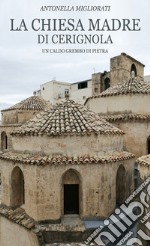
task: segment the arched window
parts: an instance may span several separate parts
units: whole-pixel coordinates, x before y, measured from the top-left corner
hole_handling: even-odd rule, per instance
[[[15,167],[12,172],[11,177],[11,206],[16,207],[20,206],[25,203],[25,199],[24,184],[24,177],[22,172],[20,168],[19,167]]]
[[[120,165],[117,171],[116,180],[116,206],[119,206],[120,205],[125,201],[126,197],[126,173],[125,169],[123,165]]]
[[[7,149],[8,146],[7,141],[7,136],[6,132],[3,131],[1,134],[1,150],[3,150]]]
[[[104,90],[108,89],[110,86],[110,80],[107,76],[107,78],[105,78],[104,83]]]
[[[147,154],[150,154],[150,135],[147,140]]]
[[[131,76],[135,77],[137,76],[137,70],[135,64],[132,64],[131,69]],[[135,76],[133,76],[133,75],[134,75]]]
[[[63,196],[63,210],[64,214],[79,214],[80,210],[79,201],[80,203],[80,189],[81,189],[80,185],[80,181],[78,172],[72,169],[69,169],[63,176],[62,180]]]

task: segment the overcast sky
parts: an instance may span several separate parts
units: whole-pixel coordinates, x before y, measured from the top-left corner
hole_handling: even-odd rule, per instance
[[[111,57],[119,55],[121,52],[125,52],[145,64],[145,75],[150,74],[150,29],[149,20],[150,1],[148,0],[140,1],[142,0],[112,0],[82,0],[82,5],[94,5],[98,6],[107,5],[111,5],[111,12],[41,12],[40,10],[41,6],[54,5],[61,5],[72,6],[81,5],[81,0],[50,0],[52,1],[44,0],[1,0],[0,3],[0,108],[6,107],[32,95],[34,90],[39,89],[40,85],[55,78],[57,81],[72,82],[81,81],[90,78],[92,73],[107,70],[109,70],[109,60]],[[56,18],[73,18],[76,20],[80,18],[85,23],[88,18],[100,19],[109,18],[116,18],[120,19],[125,18],[134,18],[141,19],[141,32],[112,32],[111,35],[114,43],[110,45],[69,45],[63,45],[59,46],[50,44],[46,45],[37,44],[37,35],[41,33],[33,32],[30,27],[28,32],[10,32],[10,19],[15,19],[15,24],[19,25],[21,19],[25,19],[27,26],[30,26],[31,21],[35,18],[51,19]],[[95,48],[99,49],[103,48],[107,48],[109,52],[108,54],[42,54],[42,48],[69,48],[78,48],[82,49],[87,48]],[[103,36],[107,37],[108,33],[106,31]]]

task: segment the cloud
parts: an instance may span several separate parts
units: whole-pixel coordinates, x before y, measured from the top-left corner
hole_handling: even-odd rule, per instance
[[[1,0],[0,5],[0,29],[1,33],[0,44],[0,83],[1,87],[0,94],[0,99],[4,103],[13,104],[23,99],[27,96],[31,96],[34,90],[39,89],[40,85],[47,81],[51,80],[55,77],[58,81],[74,82],[90,78],[92,73],[107,70],[109,70],[109,59],[114,56],[118,55],[122,52],[125,52],[134,57],[146,65],[145,74],[150,74],[149,44],[150,28],[148,24],[149,18],[149,12],[150,4],[149,0],[140,1],[134,0],[128,0],[124,1],[116,0],[113,1],[109,0],[104,1],[90,0],[83,0],[82,5],[107,5],[111,5],[111,11],[107,13],[99,12],[76,12],[72,13],[68,12],[41,12],[39,8],[43,5],[62,5],[61,0],[51,1],[51,3],[47,0],[43,1],[41,0],[23,1],[13,0],[13,3],[9,0]],[[141,32],[113,32],[111,33],[114,44],[112,45],[86,45],[65,45],[53,46],[53,48],[95,48],[100,49],[101,47],[108,48],[109,54],[91,54],[42,54],[41,49],[44,48],[52,48],[52,45],[41,45],[37,44],[37,33],[32,31],[30,27],[31,20],[35,18],[80,18],[85,23],[87,18],[97,18],[101,19],[106,18],[116,18],[120,19],[125,18],[140,18],[142,27]],[[10,19],[16,19],[15,25],[17,25],[22,18],[24,18],[29,28],[29,32],[10,32]],[[81,5],[80,0],[65,0],[63,2],[66,6],[75,5]]]

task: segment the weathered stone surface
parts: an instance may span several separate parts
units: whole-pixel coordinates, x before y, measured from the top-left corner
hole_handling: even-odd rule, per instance
[[[68,165],[72,164],[73,165],[78,164],[76,165],[89,164],[102,164],[106,163],[117,162],[134,158],[134,155],[128,152],[116,152],[111,155],[104,156],[98,157],[90,156],[79,156],[75,157],[71,156],[58,156],[49,156],[43,155],[26,154],[11,152],[7,152],[5,153],[1,153],[0,155],[0,159],[3,160],[16,162],[25,164],[38,165],[43,165],[41,166],[50,165],[57,165],[55,166],[64,165]]]
[[[88,100],[86,105],[88,109],[92,110],[97,113],[106,120],[110,123],[122,130],[125,134],[123,136],[125,149],[132,153],[134,153],[137,158],[144,155],[148,153],[148,149],[147,142],[150,135],[150,110],[149,106],[150,96],[150,82],[147,82],[141,79],[134,78],[130,78],[130,80],[124,82],[114,86],[108,89],[96,97]]]
[[[0,148],[3,150],[6,149],[6,144],[3,138],[2,137],[2,133],[6,133],[5,134],[7,137],[7,149],[11,149],[12,147],[12,137],[10,134],[15,128],[20,126],[27,121],[32,118],[41,111],[43,111],[45,108],[50,107],[50,104],[46,101],[40,97],[36,96],[32,96],[28,98],[7,109],[3,110],[2,111],[2,123],[0,126],[0,140],[1,144]]]
[[[42,221],[47,220],[54,221],[58,221],[65,215],[64,206],[64,185],[71,184],[79,185],[79,213],[81,218],[100,218],[98,217],[106,218],[112,212],[116,205],[116,184],[117,170],[121,164],[126,172],[131,174],[126,191],[126,196],[133,188],[133,181],[132,177],[133,169],[133,161],[134,155],[123,151],[123,132],[81,105],[75,103],[69,100],[54,106],[54,107],[41,113],[21,127],[13,134],[13,147],[14,151],[2,153],[0,156],[1,159],[0,164],[3,168],[2,174],[3,184],[6,193],[2,192],[2,202],[8,206],[12,206],[13,199],[10,199],[15,189],[11,189],[11,182],[15,168],[20,170],[22,179],[17,182],[21,184],[24,178],[25,204],[21,203],[27,213],[37,221]],[[73,176],[79,177],[74,180]],[[105,177],[103,182],[101,176]],[[68,174],[68,178],[64,178]]]
[[[150,155],[146,155],[144,156],[143,156],[139,158],[138,157],[137,163],[141,165],[148,166],[150,166]],[[150,175],[150,172],[147,174]]]
[[[0,205],[0,215],[1,215],[18,224],[23,226],[28,229],[30,229],[34,228],[35,224],[34,220],[26,214],[24,209],[21,208],[13,209],[3,205]]]
[[[15,221],[11,220],[4,216],[0,214],[0,233],[1,231],[0,240],[0,245],[3,246],[39,246],[38,238],[36,234],[32,232],[32,229],[28,229],[17,222],[17,224]]]
[[[134,159],[124,160],[100,164],[88,163],[79,165],[77,164],[67,164],[60,163],[56,165],[33,165],[9,161],[3,160],[0,161],[1,167],[3,166],[2,175],[3,190],[2,191],[2,203],[11,206],[11,202],[10,198],[12,194],[11,183],[12,171],[17,167],[21,169],[24,177],[25,203],[23,207],[28,215],[32,217],[36,221],[40,221],[49,220],[58,222],[64,215],[64,184],[77,184],[78,181],[75,182],[73,178],[73,174],[77,175],[79,182],[79,210],[80,218],[106,218],[114,209],[116,205],[116,186],[117,172],[120,165],[123,165],[126,171],[126,196],[133,191],[133,173]],[[108,203],[108,196],[110,199],[110,191],[111,193],[111,198]],[[67,178],[64,179],[66,174],[68,174]],[[104,180],[101,179],[104,175]]]

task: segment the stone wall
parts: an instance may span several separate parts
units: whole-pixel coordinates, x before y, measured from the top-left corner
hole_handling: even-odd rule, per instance
[[[39,246],[39,243],[36,235],[32,232],[16,224],[1,216],[0,217],[0,245],[3,246]]]
[[[133,58],[129,56],[124,53],[121,54],[121,55],[111,58],[110,63],[110,72],[111,70],[110,76],[111,82],[111,86],[115,85],[123,81],[124,80],[128,80],[131,76],[131,68],[132,64],[134,64],[136,68],[137,72],[137,78],[143,78],[144,74],[144,65]]]
[[[2,124],[0,126],[0,150],[5,150],[6,148],[4,147],[6,144],[5,142],[3,145],[2,138],[2,133],[5,132],[7,137],[7,145],[7,149],[12,149],[12,139],[11,132],[13,131],[22,124],[24,123],[35,116],[40,111],[33,111],[28,110],[24,111],[18,110],[11,110],[7,111],[3,111],[2,114]]]
[[[139,164],[138,167],[139,172],[140,174],[140,178],[142,181],[146,180],[146,177],[147,179],[150,175],[150,166],[143,165]]]
[[[25,110],[27,111],[23,110],[24,111],[18,110],[18,124],[22,124],[31,119],[37,114],[41,112],[40,111],[30,110]]]
[[[11,124],[18,124],[18,117],[17,110],[9,110],[7,111],[2,111],[2,125]]]
[[[57,154],[73,156],[81,156],[85,155],[96,156],[106,155],[109,153],[114,153],[112,152],[117,151],[119,152],[123,150],[123,135],[106,135],[99,134],[97,135],[92,133],[89,136],[85,135],[81,137],[76,135],[70,136],[45,136],[47,135],[41,136],[22,136],[24,137],[19,136],[17,137],[13,136],[12,140],[13,142],[13,146],[14,150],[21,152],[22,151],[28,151],[34,153],[39,152],[43,152],[46,154],[53,154],[51,155]]]
[[[148,152],[147,144],[147,140],[150,135],[150,122],[144,121],[136,121],[132,120],[131,122],[130,120],[126,122],[117,122],[113,123],[115,126],[121,129],[125,132],[124,139],[124,143],[126,147],[127,150],[132,153],[135,154],[136,158],[140,157],[147,154]]]
[[[109,97],[99,98],[95,98],[88,100],[86,105],[88,109],[92,110],[103,115],[114,118],[113,117],[113,115],[122,115],[133,114],[142,115],[149,115],[149,97],[148,95],[144,95],[138,94],[140,95],[121,95]],[[124,138],[124,145],[127,150],[132,153],[136,155],[136,159],[137,158],[148,153],[147,146],[147,140],[150,135],[150,122],[149,120],[133,119],[128,118],[128,119],[109,121],[111,123],[120,129],[125,133]]]
[[[110,122],[114,125],[126,133],[123,135],[124,141],[124,149],[134,154],[136,157],[137,158],[142,156],[148,154],[148,148],[147,141],[150,135],[150,121],[142,120],[129,120],[125,121],[116,121]]]
[[[39,113],[39,111],[31,110],[18,110],[12,109],[14,110],[7,110],[2,112],[2,125],[17,124],[21,124],[32,118],[38,113]]]
[[[20,168],[23,173],[24,179],[25,200],[25,205],[22,205],[28,210],[26,211],[28,215],[34,218],[37,218],[37,203],[36,205],[37,199],[36,201],[37,196],[37,192],[36,173],[36,167],[32,167],[31,165],[19,165]],[[7,162],[1,161],[0,165],[1,173],[2,193],[2,203],[8,206],[12,206],[11,202],[13,198],[12,196],[12,192],[14,194],[11,189],[11,175],[15,165],[11,163],[11,164]]]
[[[126,173],[126,186],[125,196],[128,196],[134,189],[133,179],[134,159],[116,163],[96,164],[84,164],[80,165],[64,164],[58,166],[52,165],[41,166],[22,164],[17,164],[23,172],[25,189],[25,203],[23,206],[27,214],[36,220],[59,220],[64,214],[63,189],[63,182],[62,178],[66,171],[71,170],[77,173],[80,181],[79,192],[79,213],[82,218],[88,217],[95,218],[106,218],[114,209],[116,205],[116,178],[118,169],[121,164],[125,167]],[[11,192],[11,175],[12,171],[15,166],[13,163],[1,160],[0,165],[3,166],[2,173],[2,202],[8,206],[12,204],[10,202]]]
[[[5,149],[1,147],[3,146],[2,140],[3,142],[2,137],[2,133],[5,132],[7,136],[7,149],[12,149],[12,136],[10,135],[12,131],[13,131],[20,125],[0,125],[0,150],[4,150]]]
[[[96,73],[92,74],[92,95],[90,96],[94,96],[98,95],[105,90],[111,85],[110,76],[111,73],[109,72],[104,71],[106,72],[102,73]],[[109,79],[109,82],[106,86],[107,79]]]
[[[120,114],[127,113],[148,114],[149,112],[149,106],[150,96],[148,95],[139,94],[131,95],[127,94],[129,95],[119,95],[107,97],[102,97],[89,99],[86,104],[86,106],[88,109],[93,111],[97,113],[108,114],[112,114],[110,113],[117,114],[122,113]]]

